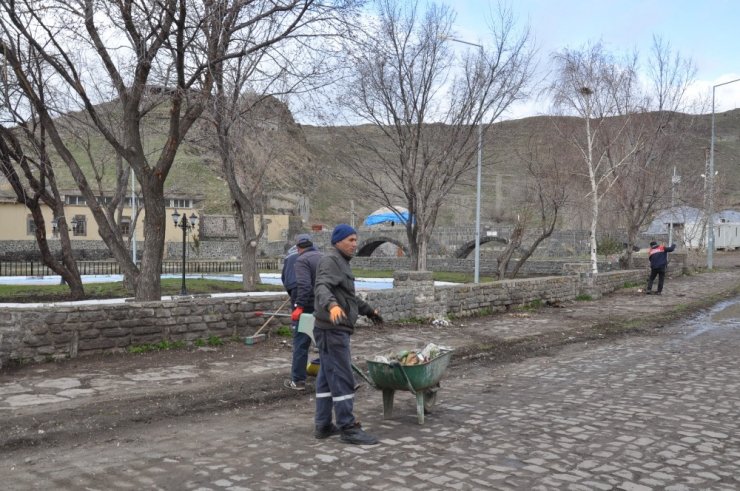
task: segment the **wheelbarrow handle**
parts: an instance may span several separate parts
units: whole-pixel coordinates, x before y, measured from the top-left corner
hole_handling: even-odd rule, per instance
[[[351,365],[352,369],[362,377],[369,385],[375,389],[379,389],[378,388],[374,382],[358,367],[353,363]]]
[[[411,383],[410,379],[406,373],[404,368],[402,364],[396,360],[393,360],[388,364],[392,367],[398,367],[400,370],[407,384],[407,387],[412,394],[416,396],[416,391]]]

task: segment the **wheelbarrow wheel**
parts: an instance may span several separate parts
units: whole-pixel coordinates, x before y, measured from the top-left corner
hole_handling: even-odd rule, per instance
[[[431,413],[433,407],[436,402],[437,393],[439,386],[431,389],[427,389],[424,394],[424,410],[425,414]]]

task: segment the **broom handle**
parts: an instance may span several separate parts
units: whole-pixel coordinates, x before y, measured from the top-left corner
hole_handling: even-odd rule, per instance
[[[257,336],[264,328],[290,300],[290,295],[278,308],[268,319],[259,329],[253,336]]]

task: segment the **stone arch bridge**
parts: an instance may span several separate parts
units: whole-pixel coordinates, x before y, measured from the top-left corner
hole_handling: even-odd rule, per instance
[[[466,258],[475,250],[475,227],[437,227],[433,232],[428,248],[429,255],[433,256],[455,258]],[[377,227],[358,227],[359,240],[357,253],[357,257],[367,257],[372,255],[375,250],[385,243],[393,244],[402,250],[404,256],[410,256],[410,249],[404,226],[387,226]],[[501,229],[494,232],[482,232],[480,240],[481,245],[488,243],[508,244],[510,229]],[[320,244],[330,244],[331,230],[313,233],[315,241]]]

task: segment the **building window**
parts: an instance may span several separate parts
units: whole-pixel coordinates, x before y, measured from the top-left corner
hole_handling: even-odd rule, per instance
[[[82,196],[70,195],[66,195],[65,198],[66,204],[71,205],[86,205],[86,199]]]
[[[190,199],[170,199],[170,208],[192,208],[192,203]]]
[[[86,236],[87,234],[86,217],[83,215],[75,215],[72,221],[72,228],[74,236]]]
[[[28,215],[27,218],[27,235],[35,235],[36,233],[37,228],[32,216],[33,215]]]
[[[128,236],[130,232],[131,226],[131,221],[130,217],[124,216],[123,216],[119,225],[120,233],[124,236]]]

